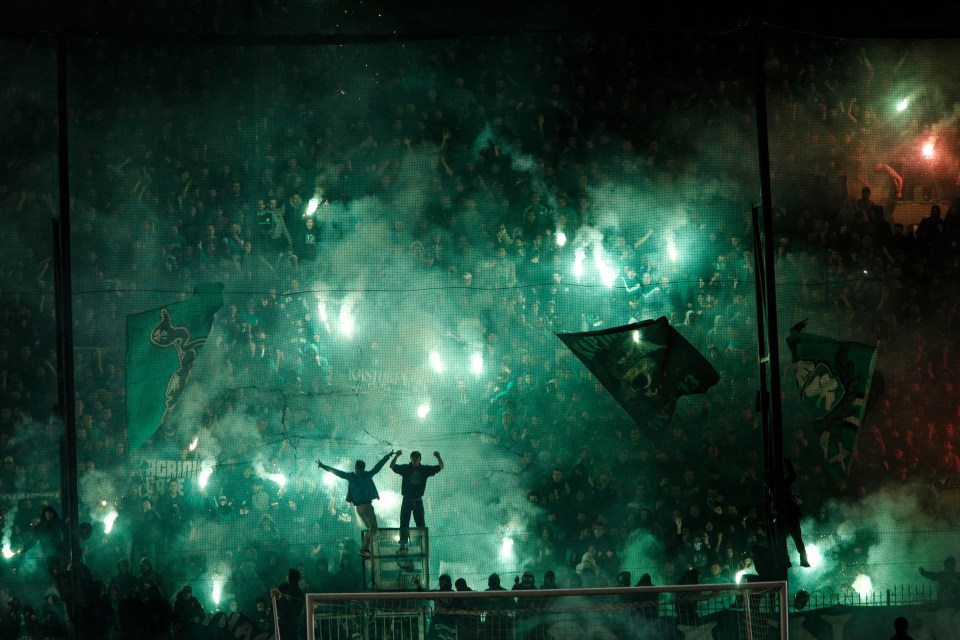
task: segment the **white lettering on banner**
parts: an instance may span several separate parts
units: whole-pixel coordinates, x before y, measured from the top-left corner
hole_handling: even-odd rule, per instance
[[[60,491],[45,491],[43,492],[0,492],[0,502],[15,503],[23,499],[45,499],[53,501],[59,501],[61,497]]]
[[[354,369],[349,371],[349,379],[355,386],[360,387],[366,390],[381,391],[387,391],[409,385],[411,380],[400,373],[394,372],[365,369]]]
[[[200,461],[194,460],[182,461],[184,460],[155,460],[151,461],[147,461],[147,468],[146,475],[161,478],[173,479],[180,478],[185,478],[198,475],[201,469]]]
[[[143,478],[147,494],[155,495],[164,492],[166,483],[173,479],[184,479],[194,477],[198,477],[201,470],[201,462],[196,460],[147,460]]]

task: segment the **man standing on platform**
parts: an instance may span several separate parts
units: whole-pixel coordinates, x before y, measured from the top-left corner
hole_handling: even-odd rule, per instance
[[[371,557],[371,544],[378,527],[377,517],[372,504],[373,500],[379,499],[379,494],[373,479],[393,454],[400,455],[400,451],[395,452],[391,451],[382,458],[370,471],[366,470],[365,462],[359,459],[355,463],[354,472],[346,472],[330,467],[317,459],[318,467],[348,481],[348,489],[346,500],[355,506],[356,513],[367,529],[362,541],[360,555],[364,557]]]
[[[402,477],[402,483],[401,487],[402,499],[400,514],[400,553],[405,553],[409,538],[409,525],[412,514],[415,523],[418,528],[425,528],[425,520],[423,498],[427,479],[444,469],[444,464],[438,451],[432,453],[438,461],[437,465],[421,465],[421,453],[417,451],[410,452],[410,463],[397,465],[397,461],[402,453],[398,450],[390,464],[390,469]]]

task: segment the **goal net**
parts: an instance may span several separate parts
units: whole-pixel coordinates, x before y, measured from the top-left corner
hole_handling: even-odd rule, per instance
[[[756,582],[739,584],[679,585],[672,586],[491,591],[405,591],[307,595],[307,640],[621,640],[625,639],[772,640],[788,638],[786,582]]]

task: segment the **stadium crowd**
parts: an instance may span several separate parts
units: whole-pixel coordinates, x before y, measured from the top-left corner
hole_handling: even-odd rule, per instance
[[[343,375],[335,353],[310,329],[317,315],[312,283],[337,278],[336,246],[377,231],[382,239],[379,286],[395,286],[391,268],[409,264],[456,293],[466,313],[487,313],[484,356],[499,373],[480,393],[463,390],[454,417],[474,422],[523,460],[521,482],[537,517],[518,541],[518,574],[554,572],[561,585],[615,586],[627,539],[644,531],[664,546],[661,565],[647,569],[665,584],[696,568],[703,581],[726,581],[750,566],[754,545],[763,541],[761,427],[750,390],[757,387],[752,199],[757,189],[755,94],[743,71],[753,66],[742,40],[685,34],[639,39],[628,34],[566,33],[391,46],[371,70],[343,47],[93,46],[70,72],[81,97],[71,104],[71,232],[77,435],[80,477],[102,474],[118,487],[116,534],[85,537],[84,607],[90,628],[134,638],[129,621],[149,613],[161,635],[197,614],[188,586],[225,564],[222,603],[204,602],[205,611],[241,612],[265,631],[272,628],[269,593],[296,567],[305,592],[358,590],[362,585],[356,530],[343,505],[328,503],[290,444],[303,432],[334,441],[345,436],[334,399],[322,415],[257,415],[259,433],[281,443],[273,459],[295,481],[279,486],[258,473],[242,445],[220,464],[210,484],[145,479],[146,453],[126,449],[123,330],[127,313],[161,305],[200,282],[225,282],[226,300],[212,335],[231,390],[204,411],[207,428],[236,408],[269,401],[245,384],[272,370],[282,388],[319,393]],[[765,50],[781,317],[821,315],[852,339],[882,344],[885,386],[843,479],[826,472],[812,427],[791,419],[784,452],[798,467],[797,489],[807,516],[816,518],[825,496],[855,499],[882,485],[925,479],[934,491],[955,483],[959,470],[953,341],[959,322],[957,168],[947,166],[932,180],[886,150],[903,148],[891,123],[880,116],[880,96],[908,74],[883,47],[801,36]],[[60,519],[58,457],[36,456],[35,443],[58,441],[54,259],[30,234],[56,211],[57,173],[48,112],[20,112],[22,134],[8,141],[18,160],[5,165],[2,189],[4,255],[0,358],[0,502],[5,560],[0,560],[4,639],[22,627],[34,637],[65,637],[64,572]],[[539,359],[553,333],[614,326],[661,315],[703,352],[722,376],[708,400],[683,403],[664,442],[654,445],[611,401],[585,404],[599,390],[566,350]],[[567,273],[576,237],[599,232],[604,250],[620,268],[613,288],[580,289]],[[608,226],[621,184],[639,193],[677,193],[661,212]],[[678,274],[660,247],[669,224],[681,218],[701,248],[697,262]],[[160,457],[194,460],[179,432],[160,429],[144,449]],[[891,222],[904,199],[931,202],[931,214],[917,225]],[[926,104],[910,126],[917,135],[941,105]],[[586,443],[613,439],[616,456],[596,456]],[[181,553],[181,540],[201,540],[210,553]],[[99,508],[81,491],[81,520]],[[53,110],[52,84],[37,99]]]

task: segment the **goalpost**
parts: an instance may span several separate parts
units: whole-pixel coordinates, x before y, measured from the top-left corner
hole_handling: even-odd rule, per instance
[[[683,638],[693,640],[786,640],[788,636],[787,582],[754,582],[738,584],[715,584],[508,591],[491,592],[483,591],[401,591],[334,594],[306,594],[307,640],[612,640],[635,639],[651,640]]]

